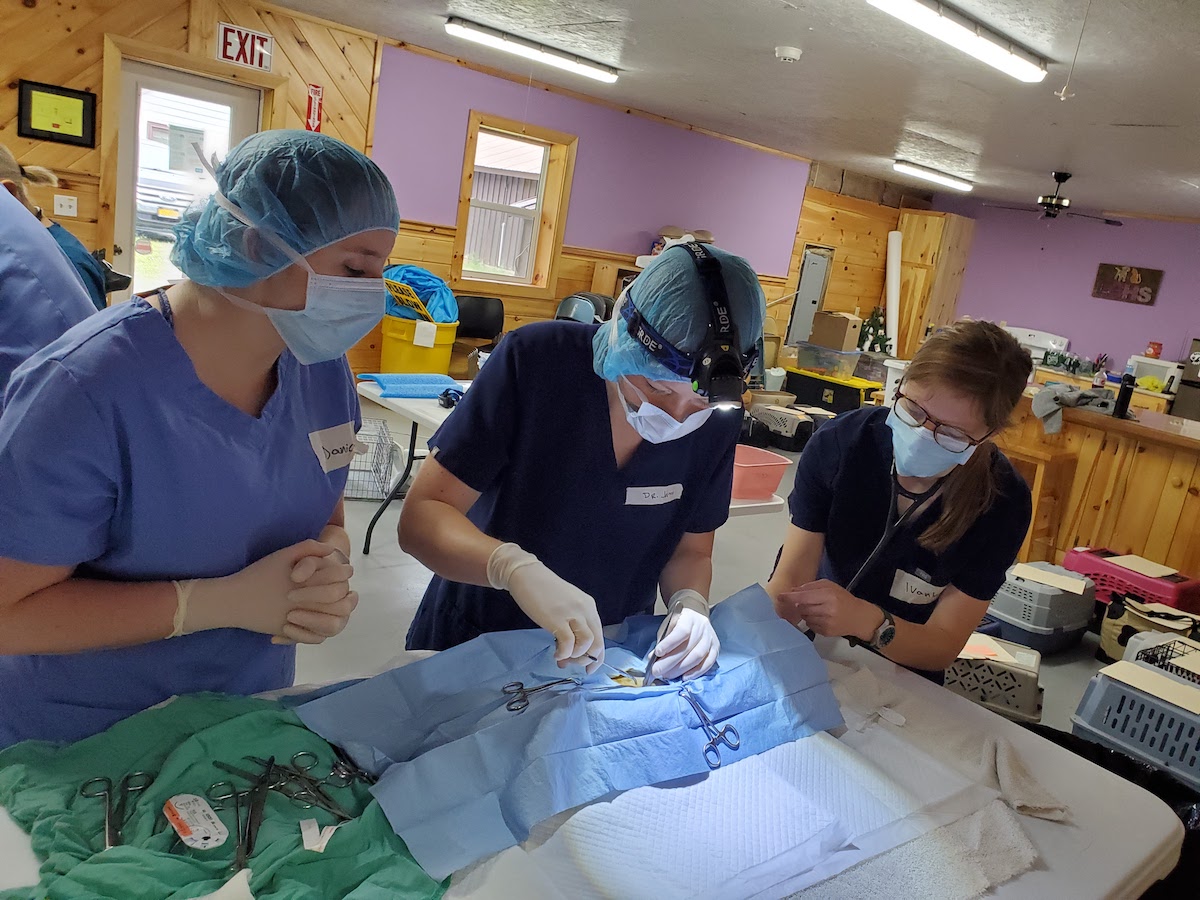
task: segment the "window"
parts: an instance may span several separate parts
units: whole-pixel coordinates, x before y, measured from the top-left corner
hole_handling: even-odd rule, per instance
[[[572,136],[472,112],[468,131],[452,268],[452,283],[459,287],[465,282],[493,282],[506,284],[505,293],[548,298],[553,290],[561,246],[577,139]]]

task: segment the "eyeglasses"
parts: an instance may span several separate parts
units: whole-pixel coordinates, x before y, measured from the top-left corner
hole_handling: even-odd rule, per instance
[[[981,442],[958,428],[940,422],[929,415],[924,408],[908,397],[897,391],[894,408],[898,418],[905,424],[911,427],[923,427],[930,422],[934,424],[934,441],[947,450],[954,453],[962,453]]]

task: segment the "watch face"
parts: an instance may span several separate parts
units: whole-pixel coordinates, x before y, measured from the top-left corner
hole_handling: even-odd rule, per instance
[[[877,647],[885,647],[891,643],[894,638],[896,631],[895,626],[890,623],[886,623],[881,629],[878,636],[877,643]]]

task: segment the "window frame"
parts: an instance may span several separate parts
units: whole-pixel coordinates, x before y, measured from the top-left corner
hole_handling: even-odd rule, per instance
[[[477,111],[472,109],[469,113],[451,264],[450,286],[455,290],[482,292],[490,291],[534,299],[555,299],[559,266],[578,141],[577,136]],[[547,144],[539,190],[538,212],[530,217],[537,225],[530,283],[514,276],[490,275],[464,270],[465,254],[478,136],[480,129]],[[475,206],[491,208],[491,204],[476,202]],[[507,207],[501,211],[519,215]]]

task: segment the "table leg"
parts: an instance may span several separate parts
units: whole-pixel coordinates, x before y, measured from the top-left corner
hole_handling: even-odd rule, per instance
[[[405,467],[397,482],[388,495],[380,504],[373,516],[366,531],[363,551],[363,555],[369,555],[373,530],[377,522],[389,505],[402,494],[412,470],[414,459],[418,428],[417,422],[413,422],[411,427],[409,443]]]

